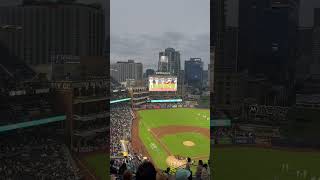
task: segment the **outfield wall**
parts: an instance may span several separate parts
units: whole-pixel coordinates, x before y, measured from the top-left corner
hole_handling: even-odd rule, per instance
[[[179,108],[194,108],[194,106],[192,105],[186,105],[178,104],[174,105],[170,104],[171,105],[166,104],[162,104],[158,103],[160,104],[144,104],[136,107],[135,110],[139,110],[152,109],[164,109]]]

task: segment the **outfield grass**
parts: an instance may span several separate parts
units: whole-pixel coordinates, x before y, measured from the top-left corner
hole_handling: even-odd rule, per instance
[[[214,175],[214,179],[219,180],[221,179],[226,180],[274,180],[277,175],[278,180],[294,180],[298,179],[296,173],[297,175],[297,170],[301,171],[306,170],[308,171],[308,177],[306,179],[310,180],[312,176],[320,177],[320,152],[296,152],[284,150],[277,150],[257,148],[250,147],[246,148],[242,147],[237,147],[223,148],[215,147],[213,150],[213,154],[214,160],[213,162],[215,170]],[[289,164],[289,171],[287,172],[281,170],[281,164]]]
[[[210,121],[205,118],[208,118],[210,113],[209,110],[200,109],[182,108],[178,108],[174,109],[167,109],[147,110],[139,111],[138,113],[140,118],[139,127],[139,135],[147,150],[158,168],[165,169],[167,166],[166,162],[167,155],[165,151],[159,143],[153,137],[148,129],[161,127],[173,125],[201,127],[209,129]],[[166,137],[164,135],[164,139],[169,146],[170,143],[170,150],[178,155],[182,155],[187,150],[180,147],[176,150],[177,144],[182,144],[181,140],[185,137],[178,138],[178,136]],[[205,141],[203,137],[198,137],[198,138],[193,139],[201,144]],[[199,156],[203,155],[201,150],[199,154],[193,153],[194,155]],[[206,139],[206,148],[210,142],[208,138]],[[189,134],[189,133],[184,133],[184,135]],[[186,137],[191,139],[191,136]]]
[[[91,172],[94,172],[97,177],[101,180],[106,180],[110,178],[108,177],[109,171],[109,159],[106,154],[101,153],[97,153],[97,154],[90,155],[86,157],[85,158],[86,163],[89,167]]]
[[[150,128],[152,128],[171,125],[188,125],[192,126],[199,127],[209,128],[210,124],[210,121],[204,120],[203,116],[198,116],[198,114],[204,115],[208,117],[210,116],[210,111],[206,109],[202,109],[182,108],[175,108],[171,109],[163,109],[149,110],[145,110],[139,111],[140,120]]]

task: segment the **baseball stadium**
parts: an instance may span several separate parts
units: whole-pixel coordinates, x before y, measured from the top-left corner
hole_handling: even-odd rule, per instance
[[[317,117],[319,117],[318,111],[314,107],[318,103],[314,97],[311,103],[306,103],[305,99],[299,97],[297,100],[297,106],[292,108],[257,105],[250,105],[241,107],[245,110],[239,119],[231,118],[219,111],[213,111],[211,123],[212,155],[211,159],[214,163],[214,179],[240,179],[238,175],[241,174],[241,179],[257,179],[262,180],[273,179],[282,180],[311,179],[318,180],[320,177],[319,169],[320,157],[318,134],[316,128],[319,124]]]
[[[109,139],[106,135],[109,130],[109,114],[107,110],[109,105],[107,94],[109,83],[106,77],[102,75],[84,79],[47,81],[23,62],[13,58],[12,60],[0,65],[5,68],[0,70],[0,83],[1,87],[0,96],[0,139],[1,143],[0,154],[0,179],[74,179],[82,180],[107,179],[107,168],[109,156],[108,150],[109,144]],[[10,55],[8,54],[4,58],[10,59]],[[94,68],[94,72],[99,72],[98,68]]]
[[[205,108],[198,106],[197,101],[186,98],[180,96],[176,84],[163,87],[158,84],[153,86],[156,90],[151,87],[132,87],[125,90],[120,88],[120,84],[113,80],[112,100],[110,110],[111,123],[110,127],[111,133],[110,151],[111,159],[110,165],[116,172],[111,172],[111,176],[119,177],[123,174],[122,169],[124,165],[134,173],[136,172],[139,165],[146,161],[152,162],[157,171],[164,172],[169,168],[172,176],[180,169],[184,169],[190,158],[190,169],[194,176],[199,159],[208,164],[210,149],[210,112],[208,106]],[[173,82],[178,81],[173,77],[165,77],[169,81],[162,82]],[[151,81],[155,79],[164,77],[155,76]],[[161,88],[166,88],[162,92]]]

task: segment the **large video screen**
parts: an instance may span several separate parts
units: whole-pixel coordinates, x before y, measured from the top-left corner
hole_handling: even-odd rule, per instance
[[[149,91],[177,91],[177,77],[149,77]]]

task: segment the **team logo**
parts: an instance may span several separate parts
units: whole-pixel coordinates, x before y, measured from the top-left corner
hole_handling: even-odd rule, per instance
[[[249,108],[249,112],[252,113],[256,113],[257,111],[257,106],[252,106],[250,107]]]

